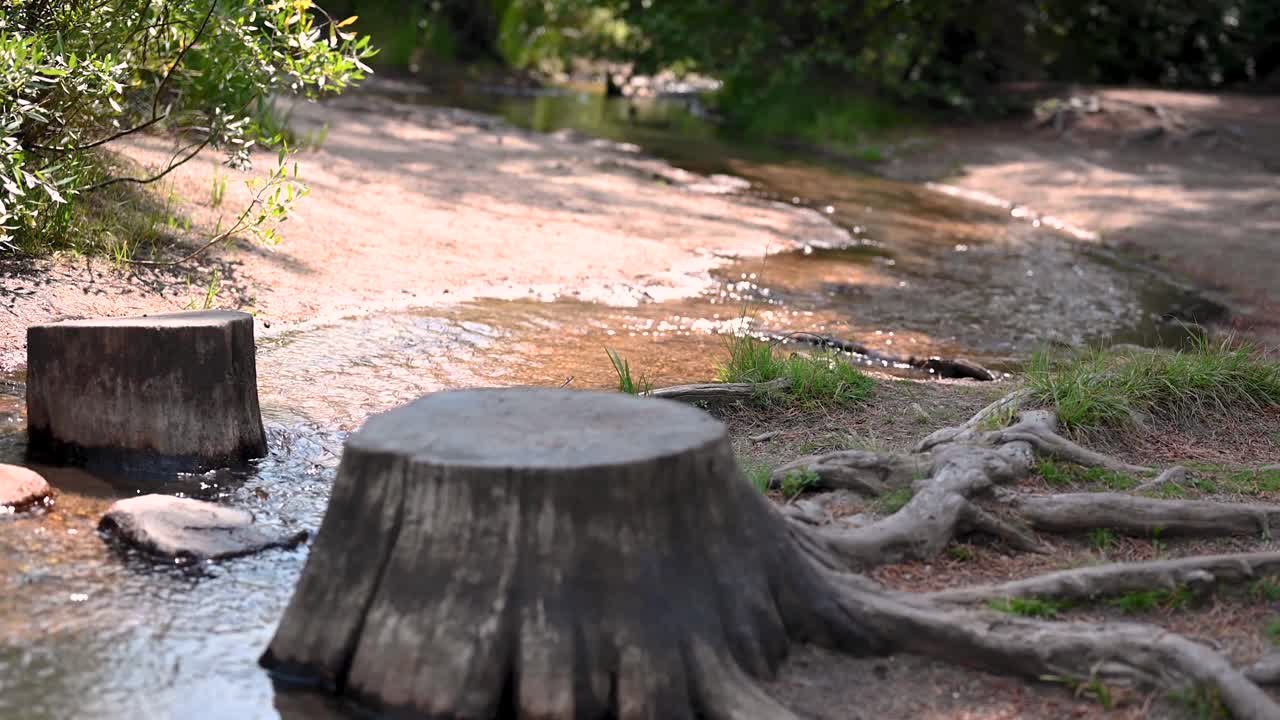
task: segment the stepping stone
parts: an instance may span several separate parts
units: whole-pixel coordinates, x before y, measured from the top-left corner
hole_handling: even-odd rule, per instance
[[[252,317],[240,311],[204,311],[110,319],[77,320],[28,327],[27,424],[32,454],[60,463],[102,462],[134,468],[157,466],[166,471],[198,471],[235,464],[265,455],[267,448],[258,402]]]
[[[0,464],[0,513],[15,512],[27,509],[37,504],[52,502],[52,491],[46,480],[39,474],[29,469],[14,465]]]
[[[220,559],[246,555],[272,548],[292,548],[305,540],[308,534],[304,531],[284,536],[272,533],[256,525],[252,512],[192,499],[156,494],[149,494],[121,500],[113,504],[99,523],[99,528],[115,538],[152,555],[185,560]]]

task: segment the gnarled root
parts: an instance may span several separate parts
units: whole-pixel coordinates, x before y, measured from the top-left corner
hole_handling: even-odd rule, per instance
[[[775,469],[771,475],[771,484],[778,485],[793,473],[812,473],[817,476],[818,487],[828,489],[846,489],[867,496],[875,497],[910,485],[916,480],[927,475],[933,463],[930,455],[883,453],[855,450],[845,450],[816,455],[805,456]]]
[[[1260,552],[1256,553],[1201,556],[1162,561],[1118,563],[1065,570],[1005,583],[958,588],[931,593],[928,597],[937,601],[957,603],[971,603],[1001,598],[1030,597],[1081,600],[1153,589],[1174,589],[1180,587],[1211,587],[1218,583],[1239,583],[1270,574],[1280,573],[1280,552]]]
[[[1035,528],[1056,533],[1071,533],[1087,531],[1096,528],[1108,528],[1128,535],[1147,536],[1157,533],[1163,536],[1182,535],[1208,536],[1251,535],[1269,537],[1273,526],[1280,522],[1280,506],[1257,503],[1226,503],[1207,501],[1153,499],[1120,493],[1073,493],[1052,495],[1009,495],[1011,506]]]
[[[851,529],[825,538],[831,552],[847,561],[853,567],[862,569],[899,561],[930,558],[938,554],[962,529],[975,528],[975,524],[993,528],[994,523],[986,522],[990,516],[971,504],[970,498],[988,491],[996,482],[1011,482],[1026,473],[1033,459],[1029,447],[1022,443],[1012,443],[998,448],[948,447],[936,452],[933,475],[915,484],[913,498],[897,512],[866,527]]]
[[[896,649],[1003,674],[1012,674],[1037,679],[1113,682],[1176,688],[1198,683],[1215,689],[1236,720],[1266,720],[1280,717],[1280,707],[1221,655],[1186,638],[1150,626],[1134,624],[1069,624],[1035,621],[987,612],[945,609],[916,597],[875,592],[860,586],[846,586],[840,600],[848,615],[871,627]]]
[[[843,558],[849,568],[863,569],[889,563],[935,557],[952,539],[965,533],[978,532],[998,537],[1014,550],[1041,552],[1045,548],[1030,530],[1066,534],[1104,528],[1131,535],[1268,536],[1280,518],[1280,505],[1156,499],[1117,493],[1030,495],[1009,490],[1007,486],[1028,475],[1034,462],[1033,450],[1073,463],[1121,472],[1150,472],[1149,468],[1132,464],[1083,447],[1055,433],[1056,417],[1051,411],[1037,410],[1020,413],[1017,423],[1003,429],[981,430],[986,420],[1010,411],[1024,396],[1015,391],[983,409],[963,425],[933,433],[910,454],[841,451],[801,458],[774,471],[775,482],[798,470],[816,473],[820,486],[848,489],[867,496],[881,495],[911,485],[914,497],[895,514],[863,527],[821,528],[831,556]],[[1140,488],[1182,482],[1187,473],[1184,468],[1171,468]],[[989,504],[1000,505],[1005,512],[996,512]]]

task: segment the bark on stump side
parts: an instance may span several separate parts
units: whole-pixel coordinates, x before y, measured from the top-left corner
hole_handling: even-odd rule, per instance
[[[267,448],[258,402],[252,316],[237,311],[206,311],[111,319],[78,320],[29,327],[27,395],[29,445],[33,455],[61,462],[102,461],[130,466],[197,471],[265,456]]]
[[[371,419],[346,445],[332,497],[298,587],[262,663],[283,677],[310,680],[395,714],[436,718],[792,718],[750,680],[772,676],[792,640],[807,641],[851,651],[875,650],[843,610],[827,577],[802,551],[768,501],[740,477],[723,425],[698,410],[674,402],[606,393],[535,389],[455,391],[436,394]]]

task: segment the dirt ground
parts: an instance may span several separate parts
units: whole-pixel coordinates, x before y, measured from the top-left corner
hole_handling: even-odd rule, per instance
[[[1100,236],[1100,241],[1148,259],[1191,283],[1234,310],[1237,325],[1273,347],[1280,346],[1280,290],[1274,275],[1280,268],[1280,98],[1123,89],[1080,90],[1074,96],[1099,98],[1103,112],[1077,114],[1062,128],[1022,120],[927,130],[930,142],[913,151],[899,152],[880,168],[892,178],[934,182],[994,196],[1059,219]]]

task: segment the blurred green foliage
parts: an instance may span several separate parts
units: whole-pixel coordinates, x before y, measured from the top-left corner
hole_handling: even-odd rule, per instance
[[[901,106],[987,114],[1009,109],[1009,95],[991,91],[995,86],[1014,81],[1074,82],[1212,89],[1280,85],[1280,1],[1263,0],[787,0],[373,0],[345,0],[351,13],[396,6],[395,18],[418,17],[419,26],[406,30],[403,21],[386,29],[387,34],[415,33],[419,46],[449,51],[428,53],[439,59],[557,72],[577,58],[626,62],[638,73],[697,71],[724,81],[714,104],[731,128],[754,136],[783,134],[800,141],[859,151],[877,130],[902,123]]]
[[[579,56],[634,61],[640,73],[665,68],[697,69],[723,79],[765,88],[802,82],[866,88],[956,105],[979,103],[983,89],[994,83],[1016,80],[1072,81],[1205,88],[1241,85],[1274,77],[1280,69],[1280,2],[1260,0],[795,0],[345,0],[343,12],[375,13],[397,19],[397,26],[439,27],[450,36],[454,56],[466,60],[487,58],[523,68]]]
[[[76,204],[90,194],[112,193],[124,186],[141,186],[160,179],[168,167],[150,176],[124,175],[101,153],[118,140],[137,132],[166,130],[181,143],[169,167],[181,164],[206,147],[222,150],[231,166],[248,166],[255,142],[283,146],[285,139],[271,121],[269,100],[280,95],[314,96],[340,91],[364,77],[364,60],[374,54],[368,38],[355,35],[352,18],[332,18],[307,0],[8,0],[0,4],[0,247],[8,251],[39,252],[61,246],[75,234]],[[269,219],[281,218],[285,204],[301,194],[284,165],[287,153],[281,153],[277,168],[261,186],[254,216],[242,218],[269,236]]]

